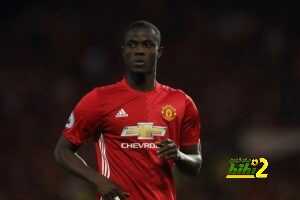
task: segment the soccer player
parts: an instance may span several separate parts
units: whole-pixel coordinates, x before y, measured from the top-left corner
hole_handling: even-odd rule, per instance
[[[126,199],[133,200],[176,200],[174,181],[172,175],[172,169],[175,165],[182,172],[193,175],[198,175],[202,161],[200,150],[200,124],[198,111],[191,98],[182,91],[159,83],[156,79],[156,71],[158,60],[162,53],[160,32],[157,27],[146,21],[136,21],[129,26],[125,33],[122,54],[126,68],[126,72],[123,79],[116,83],[101,87],[97,87],[84,96],[75,107],[56,146],[54,154],[57,162],[70,171],[89,182],[97,188],[99,199],[110,200]],[[98,167],[97,171],[90,168],[83,159],[76,153],[78,149],[88,138],[92,138],[95,144]]]

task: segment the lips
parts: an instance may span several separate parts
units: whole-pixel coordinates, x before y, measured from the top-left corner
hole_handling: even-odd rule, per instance
[[[135,60],[134,63],[136,65],[144,65],[145,63],[145,61],[143,60]]]

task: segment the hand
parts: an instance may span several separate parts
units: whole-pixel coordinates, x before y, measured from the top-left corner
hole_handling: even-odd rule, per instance
[[[168,159],[178,160],[179,158],[180,152],[176,144],[173,140],[169,139],[165,140],[164,140],[157,144],[158,148],[159,147],[157,152],[159,157],[163,158]]]
[[[106,179],[105,181],[101,181],[101,183],[99,184],[97,184],[98,191],[100,192],[103,200],[127,200],[125,199],[129,198],[129,193],[124,192],[121,188],[117,186],[110,181]]]

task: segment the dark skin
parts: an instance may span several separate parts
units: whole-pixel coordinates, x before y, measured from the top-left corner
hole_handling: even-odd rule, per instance
[[[80,146],[75,145],[71,143],[62,136],[61,136],[58,141],[54,152],[55,158],[58,163],[66,169],[76,175],[82,178],[90,183],[98,191],[103,195],[104,200],[114,200],[114,197],[118,196],[121,200],[129,198],[129,194],[123,191],[114,183],[113,183],[105,177],[100,175],[95,169],[89,167],[83,159],[76,153]]]
[[[124,44],[122,47],[122,54],[124,62],[126,66],[126,71],[125,76],[130,86],[136,90],[145,91],[149,91],[155,89],[156,73],[156,69],[158,60],[161,55],[162,49],[159,44],[159,40],[155,31],[149,28],[140,28],[138,29],[134,29],[128,32],[125,37]],[[129,194],[112,181],[101,175],[94,169],[89,167],[83,159],[76,153],[80,147],[71,143],[62,136],[58,140],[54,153],[56,161],[66,169],[76,175],[87,181],[101,193],[104,200],[113,200],[117,197],[122,200],[128,198]],[[196,175],[199,173],[202,161],[200,150],[200,144],[188,146],[179,149],[173,140],[167,139],[157,144],[158,148],[157,155],[163,159],[170,159],[174,160],[179,170],[187,174]]]
[[[135,29],[128,32],[122,47],[122,55],[126,68],[126,77],[130,86],[135,89],[143,91],[148,91],[154,89],[154,86],[156,78],[156,68],[158,60],[162,52],[162,48],[158,44],[158,39],[155,32],[151,29]]]
[[[123,47],[123,58],[125,63],[127,67],[126,77],[130,86],[138,90],[144,91],[148,91],[154,89],[155,85],[156,77],[156,71],[158,60],[162,53],[162,47],[160,47],[159,40],[157,34],[151,29],[139,29],[130,31],[125,39],[125,43]],[[158,144],[158,155],[163,159],[171,159],[175,160],[177,168],[184,173],[194,175],[198,174],[201,166],[202,160],[201,152],[200,148],[200,144],[187,146],[183,148],[179,149],[174,141],[169,139],[162,141]],[[144,61],[140,63],[135,62],[138,60]]]

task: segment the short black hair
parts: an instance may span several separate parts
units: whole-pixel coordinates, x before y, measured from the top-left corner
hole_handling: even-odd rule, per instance
[[[158,28],[153,24],[147,21],[143,20],[137,20],[139,21],[135,21],[130,24],[126,29],[124,33],[124,39],[125,39],[129,31],[130,32],[131,30],[138,29],[142,29],[144,28],[151,29],[155,32],[158,42],[159,46],[161,42],[161,34]]]

